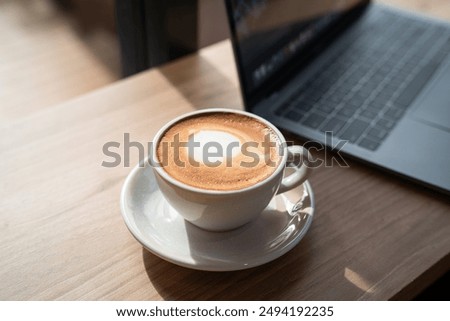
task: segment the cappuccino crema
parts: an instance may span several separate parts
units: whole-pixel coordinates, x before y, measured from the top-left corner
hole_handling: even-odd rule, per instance
[[[279,150],[280,146],[280,139],[273,130],[258,120],[242,114],[222,112],[212,112],[199,114],[181,120],[173,125],[164,132],[157,146],[157,157],[160,164],[167,173],[175,179],[185,184],[202,189],[222,191],[238,190],[254,185],[270,176],[279,165],[281,159]]]

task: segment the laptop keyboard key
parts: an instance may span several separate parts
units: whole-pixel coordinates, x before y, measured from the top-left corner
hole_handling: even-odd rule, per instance
[[[305,115],[295,110],[291,110],[284,116],[287,118],[293,121],[298,121]]]
[[[295,101],[297,102],[293,103],[293,108],[294,108],[300,113],[304,113],[302,114],[309,112],[315,105],[316,104],[306,101]]]
[[[332,132],[333,134],[337,134],[345,125],[347,122],[348,121],[335,117],[337,118],[333,118],[326,122],[325,123],[320,129],[324,132]]]
[[[361,140],[358,145],[369,150],[374,151],[380,146],[380,142],[378,141],[374,141],[370,139],[366,138],[365,138]]]
[[[381,118],[383,119],[378,120],[378,123],[377,121],[376,126],[384,129],[388,130],[392,129],[395,125],[395,124],[392,120]]]
[[[287,105],[285,104],[283,105],[276,110],[275,113],[277,116],[281,116],[287,108]]]
[[[352,124],[346,129],[340,137],[342,139],[347,140],[351,142],[354,142],[358,140],[366,129],[369,127],[370,123],[362,120],[356,119],[358,120],[354,120]]]
[[[364,110],[359,114],[362,116],[370,120],[371,120],[377,117],[378,113],[379,112],[370,108],[368,108]]]
[[[376,127],[374,127],[369,130],[366,136],[374,141],[380,141],[384,139],[388,134],[389,132],[388,130]]]
[[[336,105],[342,102],[343,97],[335,94],[334,94],[330,95],[330,96],[326,98],[326,101],[331,104],[335,104]]]
[[[373,110],[377,110],[378,111],[383,109],[386,105],[387,104],[383,101],[380,101],[376,99],[371,102],[370,103],[369,107]]]
[[[349,118],[353,116],[358,108],[353,107],[349,106],[345,106],[345,107],[340,110],[339,110],[337,114],[340,116]]]
[[[325,113],[329,113],[333,111],[336,108],[337,104],[330,103],[327,101],[323,101],[325,102],[319,102],[317,106],[317,109]]]
[[[305,126],[310,127],[315,129],[318,128],[325,120],[327,118],[319,114],[313,113],[310,115],[305,119],[302,122]]]
[[[305,100],[313,102],[315,102],[319,101],[322,97],[322,92],[325,92],[321,90],[320,91],[318,90],[316,91],[312,91],[312,92],[305,95]]]
[[[394,108],[390,108],[385,112],[384,117],[391,120],[395,120],[394,121],[398,119],[403,115],[404,111],[405,110]]]

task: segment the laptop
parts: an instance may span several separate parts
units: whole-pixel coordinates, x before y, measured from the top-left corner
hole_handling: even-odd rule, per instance
[[[333,149],[338,141],[346,141],[341,150],[345,154],[415,181],[444,193],[450,193],[450,23],[365,0],[225,0],[242,95],[246,109],[267,119],[283,130]]]

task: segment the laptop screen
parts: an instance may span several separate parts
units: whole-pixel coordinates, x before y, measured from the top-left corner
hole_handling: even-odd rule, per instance
[[[246,96],[251,95],[265,85],[283,70],[287,69],[305,56],[312,47],[313,42],[332,29],[331,27],[347,12],[358,5],[368,1],[360,0],[229,0],[227,4],[233,39],[234,47],[240,74],[242,90]]]

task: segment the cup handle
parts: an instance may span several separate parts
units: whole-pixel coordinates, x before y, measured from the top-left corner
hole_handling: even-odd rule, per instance
[[[308,177],[312,169],[308,165],[307,161],[311,158],[309,152],[306,148],[297,145],[287,146],[288,158],[286,163],[286,167],[293,164],[295,168],[295,172],[288,176],[283,179],[277,192],[277,194],[281,194],[298,186],[304,182]],[[300,159],[299,163],[295,162]]]

